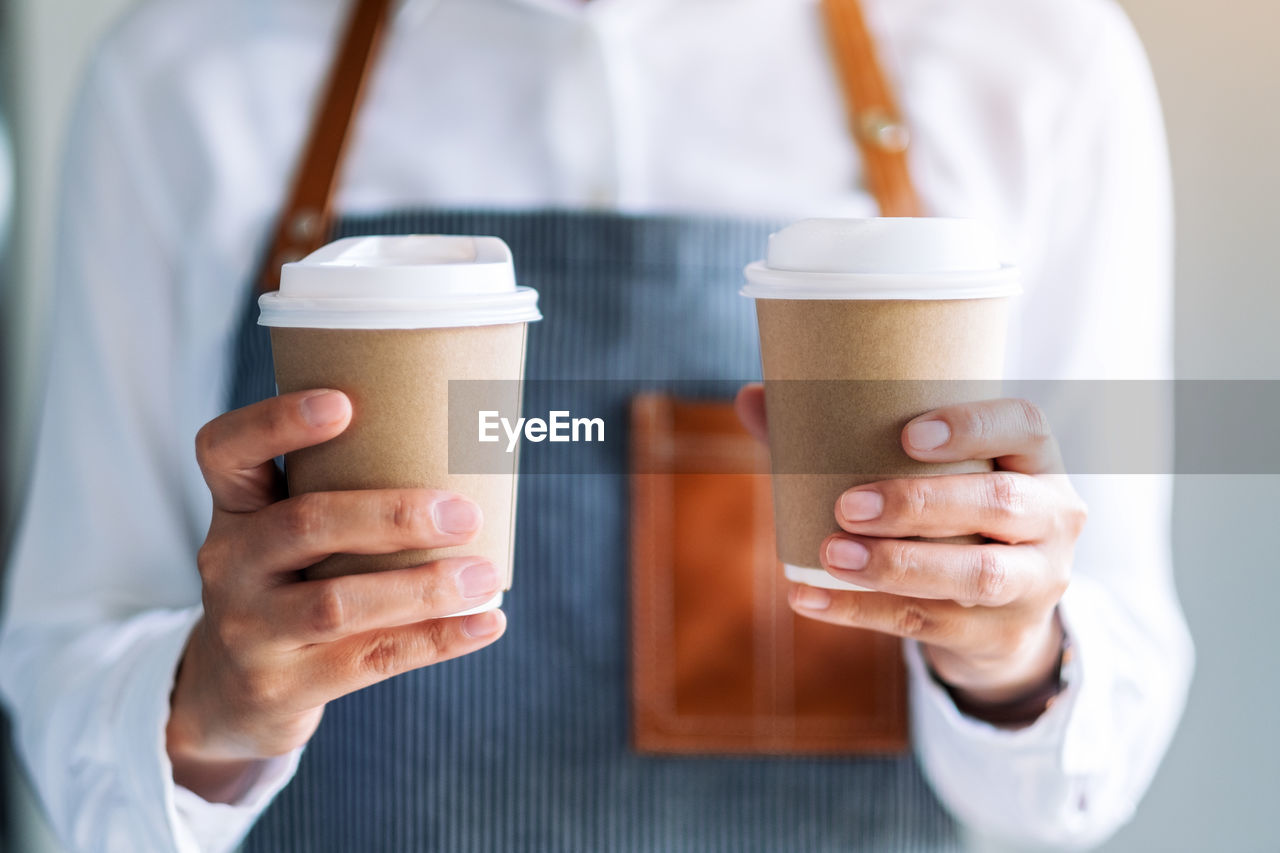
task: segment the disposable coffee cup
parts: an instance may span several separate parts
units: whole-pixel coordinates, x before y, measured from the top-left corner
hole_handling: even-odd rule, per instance
[[[472,555],[489,559],[511,584],[516,507],[518,454],[510,454],[506,469],[467,474],[449,472],[449,381],[454,380],[508,380],[493,385],[509,398],[498,402],[507,413],[519,414],[527,324],[540,319],[536,291],[516,284],[511,251],[496,237],[421,235],[347,238],[327,245],[300,261],[284,265],[280,290],[260,297],[260,324],[270,327],[277,385],[281,393],[320,388],[341,390],[352,400],[352,422],[341,435],[323,444],[285,455],[286,475],[291,496],[320,491],[427,488],[457,492],[478,503],[484,516],[478,538],[463,546],[380,555],[336,554],[306,570],[309,579],[404,568],[451,556]],[[478,612],[502,606],[502,593],[465,613]]]
[[[834,508],[841,493],[852,487],[879,480],[992,470],[989,460],[930,465],[909,458],[901,446],[902,430],[910,420],[934,408],[998,396],[1004,356],[1008,299],[1020,290],[1017,269],[1003,262],[997,238],[984,224],[970,220],[937,218],[805,219],[770,236],[766,259],[748,265],[743,295],[755,299],[762,352],[778,553],[788,580],[829,589],[860,589],[832,578],[821,566],[821,549],[827,537],[839,531]],[[948,541],[981,541],[973,536]]]

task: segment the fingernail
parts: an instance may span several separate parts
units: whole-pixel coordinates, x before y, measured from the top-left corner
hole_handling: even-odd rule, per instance
[[[948,442],[951,436],[950,428],[946,422],[938,420],[927,420],[910,424],[907,428],[906,433],[907,443],[917,450],[935,450]]]
[[[465,617],[461,625],[463,633],[470,638],[480,638],[492,635],[498,631],[501,626],[501,621],[496,612],[491,610]]]
[[[834,568],[848,570],[861,570],[866,566],[868,559],[868,550],[860,543],[852,540],[842,539],[835,539],[830,542],[827,548],[827,554],[828,564]]]
[[[848,491],[841,497],[841,514],[846,520],[855,522],[871,520],[877,518],[882,514],[884,507],[884,501],[882,495],[878,492],[873,490]]]
[[[480,562],[469,565],[460,571],[456,579],[459,590],[463,597],[468,598],[490,597],[497,592],[499,585],[499,578],[495,567],[487,562]]]
[[[434,508],[434,518],[437,528],[441,531],[447,533],[468,533],[478,529],[481,521],[480,507],[468,500],[455,499],[436,504]]]
[[[793,602],[796,607],[809,610],[827,610],[831,604],[831,595],[823,589],[802,585],[796,587],[793,596]]]
[[[303,418],[309,426],[316,428],[330,425],[340,421],[347,415],[347,402],[339,392],[325,390],[305,398],[301,402],[300,407]]]

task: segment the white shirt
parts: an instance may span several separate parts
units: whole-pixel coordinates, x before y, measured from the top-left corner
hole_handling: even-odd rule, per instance
[[[93,61],[71,127],[57,235],[56,325],[33,483],[11,565],[0,665],[0,685],[14,714],[20,751],[60,835],[78,850],[228,850],[294,772],[297,754],[265,763],[258,784],[236,806],[210,804],[174,785],[162,740],[175,667],[201,603],[194,557],[208,526],[211,502],[194,460],[193,435],[224,406],[233,333],[252,269],[290,175],[345,2],[326,0],[152,0],[116,28]],[[779,215],[871,215],[815,0],[406,0],[401,6],[358,130],[338,202],[343,213],[422,205],[591,206],[637,211],[698,211]],[[929,211],[991,221],[1026,274],[1016,305],[1007,364],[1011,376],[1041,378],[1168,378],[1171,368],[1170,192],[1161,118],[1145,57],[1126,19],[1109,0],[867,0],[868,13],[915,137],[910,165]],[[1092,510],[1061,611],[1075,647],[1066,692],[1034,726],[1011,733],[962,716],[909,649],[915,751],[943,803],[972,828],[1016,839],[1083,845],[1102,839],[1128,818],[1152,777],[1179,717],[1191,669],[1192,649],[1171,583],[1168,477],[1102,476],[1075,482]]]

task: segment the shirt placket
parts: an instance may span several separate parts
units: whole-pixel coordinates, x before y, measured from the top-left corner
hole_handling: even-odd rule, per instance
[[[545,130],[550,159],[560,179],[561,203],[603,208],[616,204],[620,194],[619,136],[616,121],[616,98],[611,86],[609,50],[597,18],[584,15],[571,22],[563,51],[549,80]]]

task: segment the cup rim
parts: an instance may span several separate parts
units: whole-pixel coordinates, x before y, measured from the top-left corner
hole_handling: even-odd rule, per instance
[[[543,318],[537,307],[538,293],[532,288],[521,286],[512,291],[503,293],[483,293],[467,295],[443,294],[437,297],[401,298],[299,297],[285,296],[276,291],[259,296],[259,325],[277,328],[355,329],[418,329],[451,328],[535,322]]]
[[[915,300],[940,301],[1009,297],[1021,293],[1020,272],[1016,266],[1005,264],[995,270],[920,273],[863,273],[817,272],[773,269],[762,259],[748,265],[743,272],[748,283],[739,291],[742,296],[757,299],[808,300]]]

